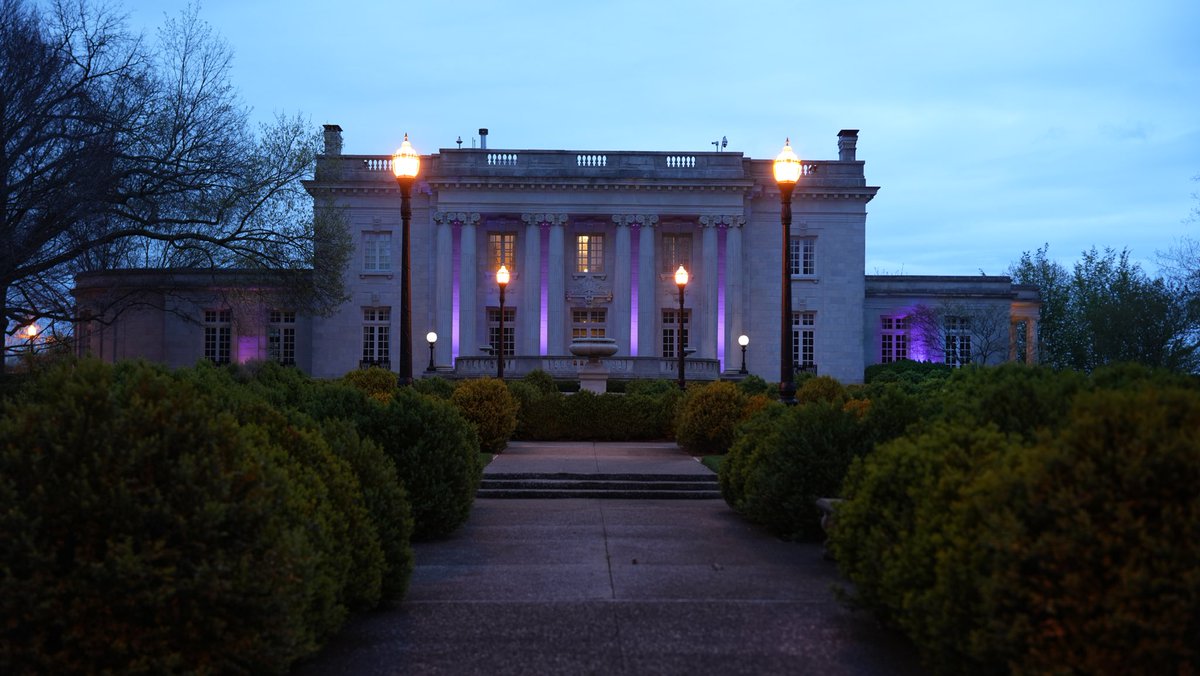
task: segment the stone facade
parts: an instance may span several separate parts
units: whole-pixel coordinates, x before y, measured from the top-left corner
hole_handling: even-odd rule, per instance
[[[845,130],[838,134],[838,160],[806,160],[794,196],[789,249],[781,252],[780,197],[770,162],[731,152],[698,153],[445,149],[425,157],[412,196],[411,253],[413,372],[463,376],[494,373],[500,296],[494,275],[502,262],[512,274],[505,298],[506,375],[517,377],[537,367],[568,378],[581,363],[568,349],[573,336],[614,338],[618,353],[606,361],[613,377],[673,377],[678,294],[672,272],[681,263],[691,275],[684,294],[689,379],[735,376],[742,362],[737,336],[748,335],[747,369],[769,380],[778,379],[782,256],[790,257],[796,360],[802,367],[849,382],[862,381],[864,366],[881,361],[880,316],[938,307],[945,311],[953,299],[1003,308],[1036,320],[1036,292],[1013,289],[1006,278],[981,278],[893,278],[865,277],[866,206],[879,189],[868,185],[856,151],[857,131]],[[344,209],[356,250],[344,278],[351,298],[329,317],[296,317],[290,331],[294,364],[317,377],[334,377],[371,362],[398,370],[401,238],[400,192],[390,170],[390,156],[342,155],[341,128],[328,124],[315,176],[305,185],[317,202]],[[212,354],[213,312],[231,305],[205,287],[238,288],[236,280],[219,282],[194,271],[180,274],[178,290],[121,319],[81,327],[81,347],[111,359],[138,355],[180,366]],[[229,359],[276,358],[282,308],[272,306],[270,293],[256,303],[240,302]],[[94,274],[80,279],[76,293],[82,305],[116,288],[136,288],[140,272]],[[436,332],[431,371],[425,333]]]

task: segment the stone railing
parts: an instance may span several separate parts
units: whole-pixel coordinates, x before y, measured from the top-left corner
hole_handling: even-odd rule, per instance
[[[674,359],[666,359],[658,357],[609,357],[600,360],[607,367],[610,379],[628,380],[639,379],[673,379],[677,376],[678,362]],[[505,358],[505,377],[518,378],[538,368],[559,379],[572,379],[577,377],[579,369],[587,362],[587,357],[563,356],[543,356],[539,357],[511,356]],[[456,358],[454,371],[443,375],[454,377],[476,377],[496,374],[496,356],[471,356]],[[719,361],[714,359],[698,359],[690,358],[685,361],[685,377],[690,380],[705,381],[717,380],[719,374]]]

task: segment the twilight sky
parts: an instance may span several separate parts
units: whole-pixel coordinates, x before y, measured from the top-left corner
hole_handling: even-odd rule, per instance
[[[340,124],[349,154],[389,154],[407,131],[419,152],[452,146],[460,134],[468,148],[479,127],[489,127],[489,148],[527,149],[711,151],[713,141],[728,136],[729,150],[771,160],[788,135],[802,159],[836,159],[837,130],[859,128],[858,159],[865,160],[868,182],[882,189],[869,206],[866,273],[1001,275],[1024,251],[1049,243],[1051,256],[1070,265],[1086,247],[1125,247],[1152,273],[1155,255],[1183,235],[1200,236],[1200,221],[1185,222],[1200,200],[1200,3],[1195,0],[1057,0],[860,2],[619,0],[330,2],[261,0],[206,0],[200,11],[235,51],[233,79],[257,117],[302,112],[316,124]],[[151,32],[188,0],[124,0],[131,26]]]

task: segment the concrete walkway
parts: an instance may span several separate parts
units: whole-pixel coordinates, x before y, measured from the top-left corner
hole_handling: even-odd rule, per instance
[[[399,607],[356,617],[313,659],[297,666],[299,674],[920,674],[914,652],[901,638],[877,627],[868,615],[848,612],[835,599],[830,587],[840,582],[833,564],[822,559],[820,546],[782,542],[742,520],[720,500],[679,501],[575,499],[553,500],[479,499],[467,524],[444,541],[416,544],[416,567],[407,597]],[[513,444],[487,468],[489,472],[691,473],[709,471],[672,444]]]

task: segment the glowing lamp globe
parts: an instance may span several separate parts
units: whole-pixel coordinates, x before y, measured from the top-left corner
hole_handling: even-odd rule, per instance
[[[688,283],[689,277],[688,273],[682,264],[675,272],[675,283],[680,286],[684,286]]]
[[[739,345],[745,347],[750,343],[748,336],[744,335],[740,335],[737,340]]]
[[[420,166],[420,157],[413,148],[409,141],[406,133],[401,146],[392,157],[392,169],[396,178],[414,178],[418,175]]]
[[[503,286],[508,284],[510,280],[510,274],[506,267],[502,265],[499,269],[496,274],[496,280],[499,285]]]
[[[785,142],[785,146],[775,160],[773,164],[774,176],[777,183],[792,184],[797,182],[801,173],[801,162],[790,146],[790,137]]]

